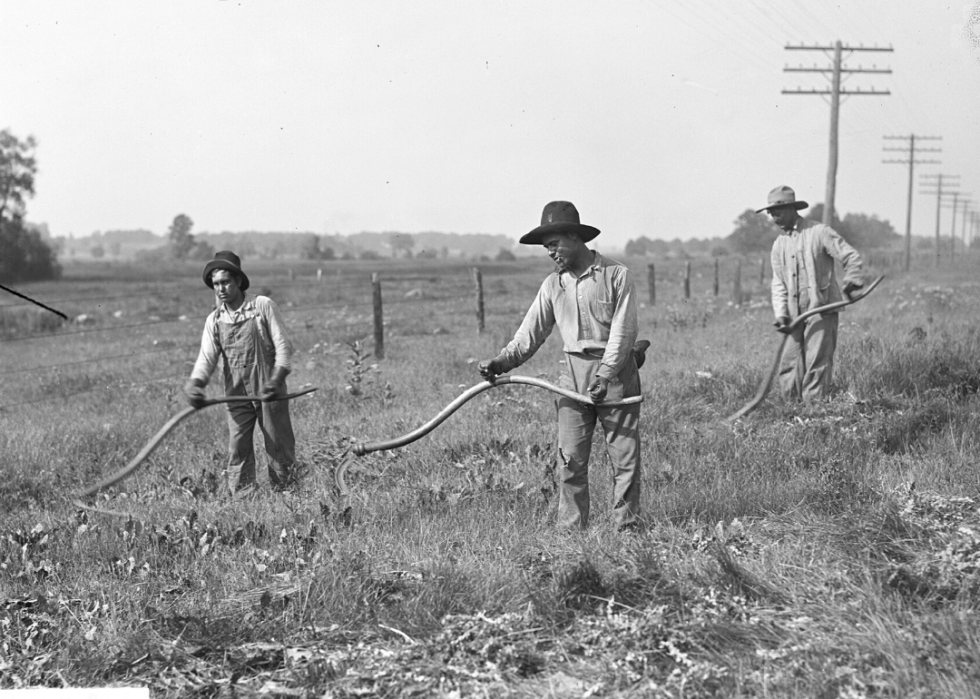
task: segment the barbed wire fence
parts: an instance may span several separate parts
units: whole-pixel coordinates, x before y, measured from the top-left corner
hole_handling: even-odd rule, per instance
[[[28,380],[38,394],[13,398],[0,389],[0,411],[114,389],[136,388],[166,381],[182,382],[196,356],[205,317],[213,307],[198,287],[183,280],[140,293],[117,293],[44,299],[46,303],[67,305],[74,319],[49,332],[6,333],[0,337],[0,356],[16,354],[29,357],[50,353],[55,343],[79,340],[93,341],[89,349],[94,355],[68,361],[9,366],[10,362],[0,362],[0,387],[16,379]],[[485,332],[487,309],[494,315],[509,317],[515,329],[545,275],[535,272],[473,267],[466,273],[456,270],[451,274],[409,271],[353,275],[288,275],[288,280],[265,280],[253,286],[252,293],[272,296],[281,308],[293,346],[304,352],[317,344],[336,345],[363,339],[378,360],[384,357],[386,336],[419,335],[426,323],[436,324],[471,314],[473,333]],[[756,257],[730,256],[723,258],[646,263],[645,275],[640,264],[631,265],[638,298],[645,307],[687,301],[693,296],[742,304],[754,293],[767,298],[770,275],[767,256]],[[120,365],[149,357],[163,359],[174,368],[136,381],[117,381],[104,385],[91,385],[91,378],[76,390],[54,391],[58,381],[43,383],[37,379],[47,375],[63,375],[76,369],[108,364],[118,373]],[[145,349],[103,353],[115,341],[96,342],[100,338],[126,332],[129,336],[149,328],[165,333]],[[868,267],[890,268],[901,263],[898,257],[867,256]],[[0,305],[0,331],[4,330],[2,314],[29,304],[16,302]],[[126,322],[121,319],[135,315],[143,317],[137,322]],[[180,363],[166,357],[183,353]],[[96,318],[91,314],[93,308],[105,309]],[[39,342],[45,351],[34,349]]]

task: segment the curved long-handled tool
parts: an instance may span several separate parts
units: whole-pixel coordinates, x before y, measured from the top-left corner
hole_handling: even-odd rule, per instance
[[[733,421],[744,416],[755,409],[765,398],[778,371],[783,351],[789,335],[803,322],[814,315],[830,312],[852,304],[868,296],[880,282],[884,279],[884,275],[880,275],[862,293],[843,300],[808,310],[792,320],[783,333],[770,370],[760,386],[754,398],[742,408],[725,419],[728,421]]]
[[[536,378],[516,375],[497,377],[491,381],[480,382],[461,394],[430,420],[411,432],[396,438],[362,444],[355,444],[350,451],[358,457],[373,452],[400,448],[425,436],[431,432],[467,402],[479,394],[496,387],[514,384],[530,385],[548,390],[562,396],[590,405],[598,405],[602,407],[618,407],[637,404],[643,401],[643,396],[634,396],[615,401],[604,401],[597,404],[588,396],[556,386],[546,381]],[[337,467],[334,474],[335,482],[342,499],[342,511],[348,513],[350,491],[345,481],[345,474],[352,460],[349,452]]]
[[[190,415],[204,408],[219,404],[241,402],[263,402],[263,397],[247,395],[245,396],[227,396],[214,398],[206,400],[200,408],[190,407],[186,408],[177,414],[166,423],[131,461],[122,469],[83,491],[82,497],[92,496],[104,489],[112,486],[131,475],[157,447],[166,436],[183,420]],[[272,401],[290,400],[308,394],[317,390],[314,386],[294,393],[274,397]]]
[[[0,285],[0,289],[8,292],[16,296],[26,300],[36,305],[61,317],[65,320],[68,320],[68,316],[62,312],[21,293],[14,290],[6,286]]]

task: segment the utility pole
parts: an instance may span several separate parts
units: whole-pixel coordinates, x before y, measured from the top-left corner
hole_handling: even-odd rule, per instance
[[[971,222],[970,227],[969,244],[968,249],[972,247],[972,240],[976,238],[978,225],[980,227],[980,214],[976,211],[971,211],[971,216],[970,218]]]
[[[911,254],[911,216],[913,196],[914,164],[939,164],[940,160],[916,160],[916,137],[914,133],[907,136],[883,136],[887,140],[908,140],[908,148],[882,148],[886,151],[908,151],[908,160],[902,160],[891,159],[881,161],[885,163],[909,164],[908,180],[907,205],[905,247],[905,259],[904,268],[906,272],[910,270]],[[942,136],[919,136],[918,140],[941,140]],[[942,152],[939,148],[920,148],[917,152]]]
[[[883,47],[845,46],[838,40],[832,46],[820,45],[806,46],[802,44],[798,46],[786,45],[785,50],[823,51],[833,63],[830,68],[820,68],[815,65],[811,68],[803,67],[785,67],[783,72],[807,72],[830,74],[831,89],[818,90],[812,89],[781,90],[783,94],[820,95],[830,95],[831,113],[828,166],[823,218],[824,225],[831,225],[834,210],[838,156],[838,130],[840,97],[854,95],[891,95],[889,90],[880,91],[873,88],[869,90],[849,90],[841,88],[842,75],[849,75],[859,73],[892,73],[890,69],[880,69],[875,66],[867,69],[860,66],[856,68],[842,68],[844,51],[851,53],[859,51],[892,52],[893,48]]]
[[[955,248],[956,232],[957,210],[962,204],[964,221],[965,221],[966,209],[971,200],[964,192],[954,192],[951,205],[946,207],[952,209],[951,226],[951,261],[955,261]]]
[[[962,219],[962,230],[961,235],[964,255],[968,255],[969,251],[969,244],[967,236],[967,222],[972,219],[973,211],[965,204]]]
[[[936,190],[923,192],[925,194],[936,194],[937,198],[936,213],[936,219],[935,242],[936,247],[935,262],[937,268],[940,264],[940,217],[943,195],[948,196],[955,193],[950,190],[943,190],[944,181],[959,179],[959,175],[951,175],[943,173],[924,175],[923,178],[927,185],[936,185]]]

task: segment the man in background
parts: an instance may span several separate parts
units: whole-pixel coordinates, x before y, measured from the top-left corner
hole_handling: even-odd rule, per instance
[[[863,286],[861,278],[862,260],[857,251],[829,226],[801,217],[798,212],[808,207],[807,202],[796,200],[794,189],[782,185],[769,192],[767,205],[756,213],[767,212],[781,231],[773,245],[771,253],[772,270],[771,297],[777,331],[789,334],[779,369],[779,382],[784,396],[790,399],[809,401],[830,395],[838,330],[838,315],[836,311],[814,315],[791,331],[789,327],[793,318],[812,309],[843,300],[835,273],[835,260],[843,265],[843,294],[848,297]]]
[[[618,530],[635,529],[639,520],[641,463],[638,404],[605,408],[602,403],[640,395],[640,382],[633,344],[641,357],[649,342],[636,343],[638,325],[634,287],[628,268],[589,249],[586,244],[601,232],[594,227],[581,224],[578,211],[570,202],[554,201],[544,208],[541,225],[519,239],[522,244],[543,246],[559,268],[544,281],[514,338],[494,359],[480,362],[477,369],[488,381],[523,364],[540,348],[557,324],[564,344],[565,358],[560,386],[592,397],[594,406],[561,396],[558,400],[559,509],[558,522],[562,528],[585,529],[589,523],[590,505],[588,469],[595,423],[601,422],[614,472],[614,519]]]
[[[242,401],[228,404],[229,454],[227,477],[232,492],[254,485],[256,477],[253,432],[257,421],[264,436],[266,452],[270,458],[269,475],[273,489],[282,490],[292,484],[294,477],[295,443],[287,401],[269,400],[286,393],[285,379],[291,368],[292,349],[278,306],[269,297],[248,295],[249,279],[242,270],[239,257],[231,251],[220,251],[206,266],[203,273],[204,283],[215,291],[217,308],[206,318],[199,355],[185,387],[189,405],[200,408],[206,399],[204,389],[217,365],[218,357],[222,357],[224,388],[226,396],[249,395],[262,396],[263,402]]]

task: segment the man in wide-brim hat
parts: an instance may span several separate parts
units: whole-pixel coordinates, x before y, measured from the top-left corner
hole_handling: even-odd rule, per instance
[[[593,435],[597,421],[602,424],[614,473],[614,517],[617,528],[628,531],[637,527],[640,511],[640,463],[639,404],[615,407],[602,406],[606,402],[640,395],[639,363],[649,342],[636,342],[638,327],[634,286],[628,268],[588,248],[586,244],[597,236],[600,230],[580,222],[579,213],[569,201],[554,201],[545,206],[540,225],[519,239],[522,244],[543,246],[558,267],[543,283],[514,338],[494,359],[480,362],[477,369],[488,381],[521,365],[535,353],[557,325],[564,344],[565,357],[560,386],[592,397],[593,406],[561,396],[558,401],[559,526],[584,529],[589,522],[590,506],[588,469]]]
[[[274,489],[283,489],[291,485],[294,475],[295,443],[287,401],[270,401],[274,396],[286,394],[286,377],[290,371],[293,348],[287,336],[281,314],[276,304],[266,296],[248,294],[249,279],[241,268],[240,258],[232,251],[220,251],[205,266],[202,281],[215,292],[217,307],[206,319],[198,358],[185,387],[189,404],[200,408],[205,400],[205,388],[220,357],[222,361],[225,395],[262,395],[263,402],[237,402],[228,404],[229,458],[227,473],[229,486],[233,492],[254,484],[256,476],[253,437],[255,423],[260,425],[269,459],[269,477]]]
[[[831,389],[839,323],[837,311],[814,315],[790,333],[789,327],[793,318],[809,310],[842,300],[841,290],[838,286],[835,269],[835,261],[842,263],[844,274],[843,294],[849,296],[862,287],[862,261],[859,253],[829,226],[801,217],[799,211],[809,206],[805,201],[797,200],[793,188],[780,185],[769,192],[767,205],[756,212],[767,212],[781,232],[773,244],[771,255],[772,270],[771,297],[777,330],[789,334],[779,369],[779,383],[786,398],[810,400],[827,396]]]

